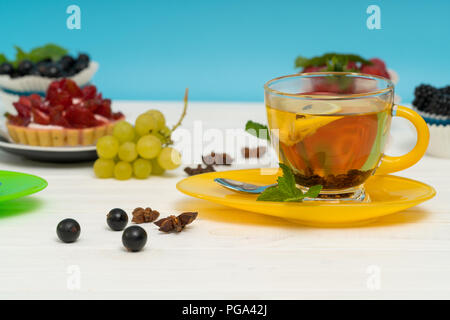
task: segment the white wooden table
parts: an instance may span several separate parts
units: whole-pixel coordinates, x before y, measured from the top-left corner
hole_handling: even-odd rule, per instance
[[[232,209],[183,195],[175,189],[176,182],[186,176],[181,168],[162,177],[155,177],[142,181],[133,179],[128,181],[94,179],[91,163],[60,165],[34,162],[0,152],[1,169],[21,171],[41,176],[49,181],[48,188],[33,196],[0,204],[0,298],[56,298],[195,299],[200,298],[299,299],[322,298],[450,298],[450,160],[426,157],[418,165],[397,174],[425,182],[437,188],[437,196],[424,204],[400,213],[385,217],[375,224],[357,228],[337,229],[320,229],[305,227],[275,218]],[[199,220],[180,234],[162,234],[151,224],[142,224],[150,236],[145,250],[139,253],[127,253],[121,245],[121,232],[109,231],[104,220],[107,212],[115,206],[129,211],[138,206],[150,206],[165,215],[194,210],[199,212]],[[242,128],[247,120],[266,121],[263,103],[191,103],[184,127],[191,130],[194,120],[203,120],[205,128]],[[123,110],[132,118],[149,107],[164,110],[170,123],[176,122],[182,103],[156,102],[114,102],[115,109]],[[73,244],[63,244],[57,240],[55,230],[57,222],[71,216],[81,224],[82,230],[80,240]],[[392,131],[395,138],[390,147],[391,153],[399,154],[414,143],[414,134],[404,122],[396,121]]]

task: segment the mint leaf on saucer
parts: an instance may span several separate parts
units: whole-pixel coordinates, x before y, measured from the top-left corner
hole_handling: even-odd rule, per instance
[[[246,122],[245,131],[261,139],[265,139],[270,141],[269,131],[267,126],[250,120]]]
[[[296,187],[295,179],[294,175],[292,171],[289,167],[284,164],[280,163],[279,165],[283,172],[283,176],[278,177],[277,181],[279,185],[268,188],[262,193],[258,196],[257,201],[264,201],[287,202],[301,202],[305,197],[312,198],[317,198],[323,186],[319,185],[310,187],[306,193],[303,193],[302,190]]]
[[[322,186],[320,185],[317,185],[310,187],[306,193],[305,192],[304,197],[309,198],[317,198],[319,196],[321,189],[322,191]]]
[[[283,172],[283,176],[278,177],[278,179],[277,179],[279,191],[286,196],[287,199],[292,198],[297,198],[303,196],[303,194],[301,190],[296,187],[295,178],[293,173],[291,169],[284,164],[280,163],[279,165]]]
[[[280,191],[277,185],[272,187],[270,187],[264,190],[264,192],[259,195],[257,199],[257,201],[268,201],[283,202],[285,198],[283,194]]]

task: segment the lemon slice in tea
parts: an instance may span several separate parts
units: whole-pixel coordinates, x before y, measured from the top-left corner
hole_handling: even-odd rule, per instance
[[[334,114],[342,110],[342,109],[339,105],[332,103],[323,101],[319,101],[317,102],[313,102],[300,107],[299,113],[310,115],[329,115]]]

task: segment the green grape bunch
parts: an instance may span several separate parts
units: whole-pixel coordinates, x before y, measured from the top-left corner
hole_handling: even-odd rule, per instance
[[[173,142],[171,138],[172,132],[176,130],[181,124],[186,114],[187,106],[188,89],[186,89],[183,112],[178,121],[171,129],[167,126],[165,117],[161,111],[153,109],[146,112],[138,116],[134,125],[124,120],[117,123],[114,127],[111,135],[104,136],[98,139],[96,146],[98,158],[95,162],[93,167],[95,175],[99,178],[114,178],[120,180],[128,180],[133,176],[139,179],[145,179],[152,175],[161,175],[167,170],[173,170],[177,168],[181,165],[181,156],[180,152],[171,146]]]

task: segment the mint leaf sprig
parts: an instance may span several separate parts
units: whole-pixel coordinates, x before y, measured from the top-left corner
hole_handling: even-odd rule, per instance
[[[269,130],[267,126],[250,120],[246,122],[245,131],[261,139],[265,139],[269,141],[270,141]]]
[[[278,177],[277,181],[279,185],[265,189],[263,193],[258,196],[257,201],[264,201],[287,202],[301,202],[305,198],[316,198],[320,193],[322,189],[322,185],[316,185],[309,188],[307,192],[303,193],[301,189],[297,188],[296,185],[294,175],[291,169],[287,166],[281,163],[279,165],[283,172],[283,176]]]
[[[314,66],[327,66],[327,71],[353,71],[351,70],[347,70],[345,67],[349,61],[350,61],[367,65],[372,65],[373,63],[369,60],[367,60],[360,56],[359,55],[351,54],[325,53],[325,54],[311,58],[307,58],[300,56],[297,57],[295,61],[295,68],[304,68]]]
[[[0,54],[0,63],[8,62],[13,64],[15,68],[23,60],[29,60],[35,63],[47,59],[51,59],[53,62],[58,60],[68,53],[68,50],[55,44],[50,43],[36,48],[34,48],[28,52],[24,51],[23,49],[18,46],[14,46],[16,52],[15,56],[15,60],[8,60],[4,54]]]

